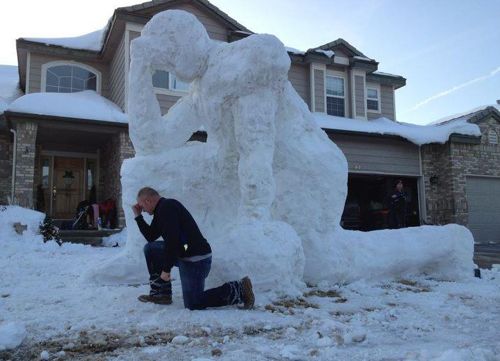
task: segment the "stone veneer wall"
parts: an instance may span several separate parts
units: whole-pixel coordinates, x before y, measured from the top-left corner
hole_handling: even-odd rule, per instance
[[[12,178],[12,166],[13,144],[11,137],[11,133],[0,133],[0,205],[4,205],[8,203],[8,198],[11,194]]]
[[[29,208],[33,208],[34,202],[34,178],[37,128],[38,127],[37,123],[28,121],[18,121],[16,125],[17,137],[16,162],[15,189],[15,196],[17,204],[23,207]]]
[[[118,210],[118,222],[120,226],[124,226],[124,213],[122,208],[120,172],[122,163],[125,159],[133,157],[135,153],[127,131],[124,131],[112,136],[109,143],[101,150],[100,159],[100,187],[101,191],[99,196],[99,200],[104,200],[108,198],[113,198],[116,202]]]
[[[445,224],[453,222],[454,207],[453,190],[453,177],[451,173],[452,167],[450,156],[450,142],[443,144],[433,144],[423,145],[421,149],[422,169],[424,181],[426,210],[426,217],[425,222],[432,224]],[[434,176],[437,176],[437,182],[431,184],[430,178]]]
[[[500,138],[500,123],[492,118],[478,124],[481,130],[482,135],[480,144],[474,144],[455,142],[448,142],[444,145],[434,144],[422,146],[422,161],[426,196],[427,222],[434,224],[453,223],[468,225],[468,219],[467,188],[466,190],[467,176],[471,175],[500,177],[500,144],[490,144],[488,140],[488,131],[493,128]],[[429,178],[434,174],[439,176],[438,184],[430,184]]]

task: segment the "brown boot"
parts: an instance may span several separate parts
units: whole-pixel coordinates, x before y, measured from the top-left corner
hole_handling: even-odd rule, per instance
[[[157,304],[162,304],[167,305],[172,303],[172,296],[170,295],[140,295],[138,298],[139,301],[144,302],[149,302]]]
[[[246,309],[252,309],[254,306],[255,301],[255,297],[253,292],[251,280],[250,281],[249,277],[245,277],[240,281],[241,283],[241,297],[244,304],[243,308]]]

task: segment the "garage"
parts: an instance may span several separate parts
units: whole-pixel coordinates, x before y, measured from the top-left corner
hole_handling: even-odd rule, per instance
[[[466,192],[469,216],[468,227],[473,234],[476,243],[500,242],[500,177],[494,177],[468,176],[466,183]]]
[[[348,162],[349,173],[348,182],[348,193],[341,224],[346,229],[368,231],[389,228],[388,218],[389,198],[393,191],[397,180],[403,180],[404,191],[407,195],[406,226],[420,226],[419,197],[419,186],[421,178],[420,152],[418,146],[402,138],[395,136],[384,136],[372,134],[362,134],[354,132],[331,130],[327,130],[327,134],[339,147],[345,155]]]

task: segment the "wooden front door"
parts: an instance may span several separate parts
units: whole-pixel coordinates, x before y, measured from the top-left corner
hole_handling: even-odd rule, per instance
[[[84,199],[83,194],[84,158],[77,158],[55,157],[54,160],[54,173],[52,194],[53,198],[53,217],[59,219],[70,219],[74,218],[78,203]]]

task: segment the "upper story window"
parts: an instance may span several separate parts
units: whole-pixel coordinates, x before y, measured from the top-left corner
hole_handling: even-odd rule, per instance
[[[175,74],[165,71],[161,70],[157,70],[153,75],[153,86],[160,89],[169,90],[179,92],[187,92],[189,87],[189,83],[182,82],[182,81],[176,78]]]
[[[99,93],[100,91],[100,72],[86,65],[72,62],[53,62],[42,65],[42,91],[48,92],[69,93],[77,92],[87,90],[93,90]]]
[[[493,144],[498,144],[498,135],[496,131],[492,129],[491,128],[488,132],[488,143]]]
[[[368,111],[375,112],[380,112],[380,91],[379,87],[367,85],[366,98],[366,102],[367,102],[366,106]]]
[[[331,115],[345,117],[345,82],[344,78],[338,76],[326,75],[326,104],[327,114]]]

